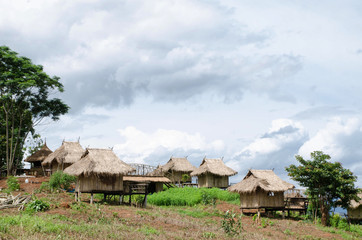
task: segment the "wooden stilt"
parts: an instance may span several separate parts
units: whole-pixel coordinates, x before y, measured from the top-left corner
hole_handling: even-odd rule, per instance
[[[143,203],[143,207],[146,208],[147,206],[147,195],[146,193],[144,199]]]
[[[79,190],[78,197],[78,202],[81,202],[81,192]]]
[[[93,204],[93,193],[91,193],[90,205],[91,204]]]
[[[75,192],[75,200],[77,203],[78,197],[78,192]]]
[[[282,214],[282,218],[285,219],[285,211],[283,209]]]

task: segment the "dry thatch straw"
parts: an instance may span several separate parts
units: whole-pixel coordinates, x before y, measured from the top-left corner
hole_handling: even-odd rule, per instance
[[[72,164],[79,160],[82,155],[83,155],[84,151],[84,150],[79,143],[80,142],[68,142],[64,141],[61,146],[48,156],[42,163],[43,166],[49,166],[55,161],[59,164]]]
[[[295,188],[293,187],[295,186],[280,179],[272,170],[249,170],[248,174],[244,178],[241,182],[238,183],[229,187],[228,190],[232,192],[245,193],[249,193],[256,192],[259,188],[265,191],[276,192],[283,192],[289,189]]]
[[[223,176],[232,176],[237,174],[237,172],[230,168],[225,165],[222,159],[210,159],[204,158],[199,168],[194,171],[189,175],[194,176],[198,176],[203,174],[210,173],[214,175]]]
[[[358,196],[360,199],[358,202],[354,200],[352,200],[349,207],[352,209],[357,209],[361,204],[362,206],[362,193],[359,193]]]
[[[116,176],[125,175],[128,173],[135,171],[135,169],[125,163],[116,156],[111,149],[96,149],[88,148],[80,160],[75,163],[64,170],[65,173],[75,176],[89,176],[93,175],[100,176]]]
[[[146,176],[162,176],[164,175],[161,167],[163,166],[159,165],[158,165],[156,169],[151,172],[147,173]]]
[[[164,165],[160,167],[160,170],[163,172],[173,171],[189,173],[197,169],[195,167],[188,161],[186,157],[184,158],[177,158],[171,157],[169,161]]]
[[[37,151],[30,156],[25,159],[24,161],[27,162],[41,162],[45,160],[47,156],[49,156],[52,152],[47,146],[45,142],[41,149]]]

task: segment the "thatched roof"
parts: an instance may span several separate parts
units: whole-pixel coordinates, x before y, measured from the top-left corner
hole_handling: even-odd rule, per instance
[[[265,191],[278,192],[283,192],[294,187],[295,186],[280,179],[272,170],[249,170],[248,174],[244,178],[242,181],[236,184],[229,187],[228,190],[233,192],[244,193],[249,193],[257,191],[259,188]]]
[[[125,175],[128,173],[135,171],[135,169],[131,167],[118,158],[111,149],[96,149],[88,148],[80,160],[75,163],[64,170],[65,173],[76,176],[88,176],[93,175],[104,176]]]
[[[177,158],[171,157],[169,161],[164,165],[160,167],[161,171],[164,172],[171,171],[175,171],[189,173],[197,169],[188,161],[186,157],[184,158]]]
[[[359,193],[358,196],[360,199],[358,202],[354,200],[352,200],[349,207],[352,209],[356,209],[357,208],[361,205],[362,205],[362,193]]]
[[[130,176],[128,175],[123,177],[123,181],[140,182],[166,182],[170,183],[172,181],[166,177],[158,176]]]
[[[163,176],[164,174],[160,165],[158,165],[156,169],[146,174],[146,176]]]
[[[47,157],[42,163],[43,166],[50,165],[53,161],[57,161],[58,164],[66,163],[67,164],[71,163],[70,164],[74,163],[80,159],[84,152],[84,150],[79,143],[80,142],[69,142],[63,141],[62,145]]]
[[[225,165],[222,159],[210,159],[204,158],[199,168],[192,172],[191,175],[192,176],[198,176],[204,174],[209,173],[220,176],[232,176],[238,173]]]
[[[47,146],[45,142],[41,149],[37,151],[30,156],[25,159],[24,161],[27,162],[42,162],[46,157],[52,153],[52,152]]]

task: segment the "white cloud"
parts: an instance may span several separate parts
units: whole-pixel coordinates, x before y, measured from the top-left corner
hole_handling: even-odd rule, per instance
[[[358,182],[359,186],[362,186],[362,147],[362,124],[360,120],[356,118],[351,118],[344,120],[341,118],[333,118],[324,128],[319,130],[316,134],[303,144],[298,153],[306,159],[310,159],[310,153],[317,150],[322,151],[326,154],[330,155],[333,161],[338,161],[342,163],[343,167],[350,169],[353,173],[359,177]]]
[[[131,126],[118,130],[124,142],[115,145],[114,150],[122,159],[128,162],[147,163],[153,165],[160,163],[165,164],[170,156],[174,154],[183,157],[194,153],[207,154],[213,152],[221,152],[224,148],[223,141],[219,140],[212,141],[208,141],[198,133],[192,134],[174,130],[159,129],[151,133],[147,133],[137,129],[137,128]]]
[[[258,169],[272,169],[274,168],[277,173],[284,176],[285,174],[284,167],[288,166],[293,160],[295,154],[299,148],[307,139],[307,135],[306,131],[300,123],[287,119],[278,119],[273,121],[272,120],[272,125],[266,133],[257,138],[251,143],[233,156],[232,160],[227,163],[231,165],[230,166],[238,170],[242,175],[247,170],[251,168]]]

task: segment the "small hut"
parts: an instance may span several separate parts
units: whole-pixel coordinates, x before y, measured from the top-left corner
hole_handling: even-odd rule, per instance
[[[354,200],[351,201],[350,205],[347,210],[349,219],[354,220],[362,220],[362,193],[359,193],[358,196],[361,199],[358,202]]]
[[[208,187],[227,188],[229,185],[229,177],[237,174],[237,172],[230,168],[225,165],[222,159],[210,159],[204,158],[199,168],[192,172],[190,176],[197,176],[198,178],[198,186],[201,187]]]
[[[30,156],[28,157],[23,161],[28,162],[32,165],[29,171],[29,173],[32,175],[36,175],[41,172],[42,172],[42,163],[48,155],[49,155],[53,152],[47,147],[46,143],[44,143],[40,150],[37,151]]]
[[[242,181],[228,188],[228,190],[232,192],[236,192],[240,194],[241,209],[259,209],[261,208],[275,210],[281,209],[284,210],[284,191],[294,188],[294,185],[286,182],[281,179],[271,170],[249,170],[249,171]]]
[[[84,150],[81,146],[79,142],[69,142],[63,141],[62,145],[52,153],[42,162],[42,166],[47,168],[47,171],[50,171],[51,174],[57,171],[62,170],[63,170],[71,165],[80,159],[84,152]]]
[[[154,172],[156,174],[150,174],[153,175],[165,176],[168,178],[174,183],[188,182],[191,181],[190,173],[197,169],[187,160],[186,156],[185,158],[179,158],[171,157],[169,161],[164,165],[163,166],[159,166]],[[188,175],[187,179],[183,178],[184,174]]]
[[[92,193],[101,193],[113,195],[121,195],[123,192],[123,176],[135,170],[117,157],[111,149],[95,149],[87,148],[80,160],[64,170],[65,173],[78,177],[75,190],[76,194],[85,193]]]

